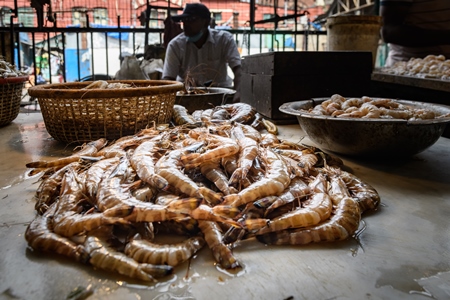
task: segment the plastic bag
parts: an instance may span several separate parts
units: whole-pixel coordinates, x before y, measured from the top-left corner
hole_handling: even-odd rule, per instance
[[[140,67],[143,71],[149,78],[153,80],[157,80],[161,79],[163,70],[164,64],[162,59],[150,59],[148,60],[144,59],[141,63]]]
[[[120,70],[115,74],[115,79],[118,80],[144,80],[149,79],[148,75],[142,70],[140,66],[141,62],[134,56],[126,56],[123,60]]]

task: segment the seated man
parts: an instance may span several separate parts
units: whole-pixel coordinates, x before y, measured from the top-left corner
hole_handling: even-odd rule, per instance
[[[177,16],[171,16],[175,22],[183,22],[184,33],[180,34],[169,42],[166,52],[162,79],[183,81],[188,86],[200,87],[206,85],[230,88],[234,88],[236,91],[233,101],[240,102],[240,95],[239,91],[241,75],[241,60],[236,43],[232,35],[228,32],[208,28],[210,23],[211,17],[209,9],[201,3],[195,3],[191,4],[187,4],[182,14]],[[228,75],[228,65],[234,73],[234,81]]]

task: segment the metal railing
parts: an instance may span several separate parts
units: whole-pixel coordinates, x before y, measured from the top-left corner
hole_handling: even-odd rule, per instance
[[[149,45],[163,45],[163,29],[159,28],[89,28],[43,28],[17,27],[0,27],[0,55],[11,61],[20,69],[30,69],[31,73],[36,74],[42,73],[47,80],[52,83],[57,80],[63,82],[78,81],[95,76],[106,76],[113,77],[119,69],[123,57],[128,55],[143,56]],[[269,30],[228,30],[234,37],[242,56],[273,51],[323,51],[326,43],[326,31],[306,30],[297,31]]]

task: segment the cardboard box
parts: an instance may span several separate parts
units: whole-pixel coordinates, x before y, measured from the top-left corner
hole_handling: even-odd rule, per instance
[[[296,118],[280,112],[279,108],[283,103],[304,100],[319,97],[330,97],[334,94],[340,94],[345,97],[354,97],[369,96],[372,67],[372,52],[358,51],[328,51],[326,52],[274,52],[244,56],[242,63],[241,102],[252,105],[263,116],[279,124],[297,123]]]

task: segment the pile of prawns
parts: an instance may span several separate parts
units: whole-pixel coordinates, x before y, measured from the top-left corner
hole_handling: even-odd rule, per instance
[[[25,237],[30,247],[34,250],[61,254],[79,262],[141,280],[153,282],[172,273],[175,267],[188,260],[206,244],[210,248],[215,261],[224,269],[240,268],[240,264],[232,252],[240,240],[254,238],[265,244],[294,245],[345,240],[353,236],[358,229],[362,212],[377,210],[381,198],[372,186],[340,168],[343,161],[318,149],[280,140],[276,135],[252,126],[256,115],[253,110],[242,109],[232,110],[228,107],[232,120],[203,117],[200,125],[187,124],[163,128],[158,127],[145,129],[132,136],[125,136],[111,143],[101,139],[84,144],[81,149],[69,156],[49,161],[37,161],[26,164],[34,172],[42,172],[41,181],[35,193],[37,215],[27,228]],[[183,242],[174,244],[158,244],[154,242],[155,234],[161,232],[187,236]],[[248,111],[243,118],[232,118],[243,111]],[[181,116],[174,110],[174,119],[181,120],[186,113]]]

